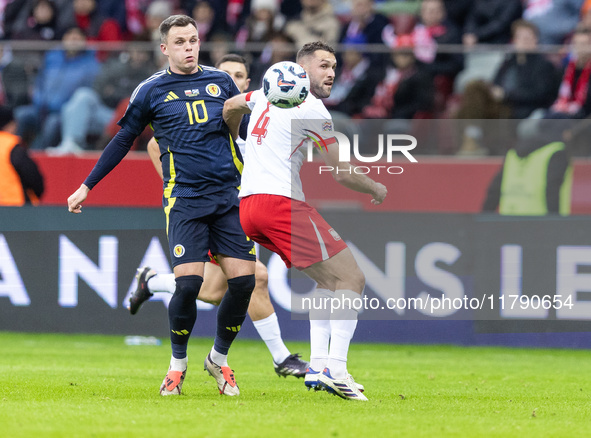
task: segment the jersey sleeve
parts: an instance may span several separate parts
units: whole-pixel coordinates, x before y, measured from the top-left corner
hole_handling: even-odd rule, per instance
[[[252,111],[258,99],[262,98],[265,99],[262,89],[258,89],[247,93],[246,96],[246,102],[250,110]]]
[[[248,126],[250,119],[250,114],[246,114],[244,115],[243,115],[241,123],[239,129],[239,137],[244,140],[246,140],[248,133]]]
[[[133,135],[138,136],[142,133],[145,127],[149,124],[151,119],[150,112],[149,98],[150,94],[149,92],[151,88],[144,81],[135,89],[131,97],[130,102],[123,117],[118,121],[118,125],[126,129],[127,132]]]
[[[334,135],[334,126],[331,115],[319,100],[317,104],[307,108],[305,113],[302,119],[296,120],[292,123],[292,127],[297,130],[299,137],[313,143],[316,147],[325,148],[334,143],[336,143],[336,139]]]

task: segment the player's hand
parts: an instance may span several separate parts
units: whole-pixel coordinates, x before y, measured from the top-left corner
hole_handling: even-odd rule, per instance
[[[375,183],[375,187],[373,192],[372,194],[373,198],[371,201],[372,204],[377,205],[381,204],[384,200],[387,194],[387,189],[383,184],[379,183]]]
[[[69,212],[76,213],[81,213],[82,203],[85,201],[90,190],[86,185],[82,184],[71,196],[67,199]]]

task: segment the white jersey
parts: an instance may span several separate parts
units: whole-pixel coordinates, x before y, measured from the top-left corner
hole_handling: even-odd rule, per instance
[[[247,103],[252,112],[248,128],[244,157],[244,166],[239,197],[244,197],[255,194],[268,194],[279,195],[302,201],[305,200],[299,173],[308,149],[309,139],[332,138],[333,125],[331,117],[323,102],[310,94],[304,102],[297,107],[289,109],[278,108],[269,103],[260,89],[247,94]]]

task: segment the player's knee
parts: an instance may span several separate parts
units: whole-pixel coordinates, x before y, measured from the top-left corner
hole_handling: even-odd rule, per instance
[[[355,264],[355,269],[351,269],[348,273],[348,277],[346,281],[351,286],[346,288],[357,292],[362,293],[365,287],[365,276],[359,267]]]
[[[250,300],[250,298],[256,283],[255,275],[253,273],[252,275],[248,275],[236,277],[227,280],[228,284],[228,293],[232,294],[234,299],[239,299]]]
[[[262,288],[266,290],[268,286],[268,272],[266,267],[263,263],[257,262],[256,267],[255,273],[256,281],[256,289]]]
[[[190,275],[188,276],[182,276],[176,278],[176,287],[174,295],[175,297],[184,303],[191,304],[189,303],[194,303],[197,298],[200,289],[203,282],[203,277],[196,275]]]

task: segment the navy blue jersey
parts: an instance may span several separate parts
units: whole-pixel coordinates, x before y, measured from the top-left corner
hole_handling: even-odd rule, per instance
[[[118,124],[132,135],[139,135],[149,123],[160,148],[164,181],[164,194],[165,198],[178,197],[195,197],[220,191],[240,185],[241,158],[222,116],[223,103],[229,98],[240,93],[230,76],[226,73],[210,67],[200,66],[198,72],[190,75],[175,74],[168,69],[155,74],[140,84],[134,92],[125,114]]]

